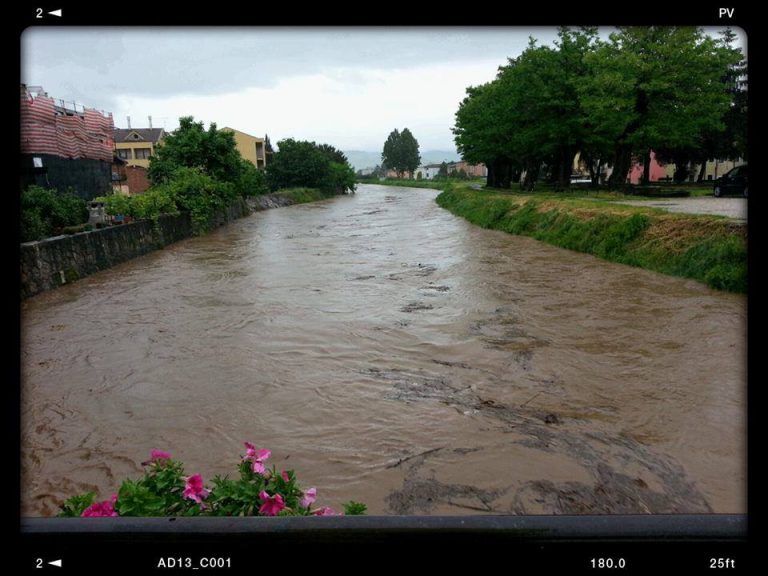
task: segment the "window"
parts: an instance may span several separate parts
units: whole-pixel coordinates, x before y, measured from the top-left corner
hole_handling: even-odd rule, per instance
[[[135,150],[134,148],[135,159],[149,159],[151,156],[151,149],[149,148],[136,148]]]
[[[119,149],[117,150],[118,156],[119,158],[124,159],[131,159],[131,149]]]

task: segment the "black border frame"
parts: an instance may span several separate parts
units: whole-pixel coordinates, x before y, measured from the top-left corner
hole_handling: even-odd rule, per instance
[[[20,518],[18,503],[15,516],[6,516],[17,552],[25,567],[33,570],[32,555],[45,554],[47,559],[58,553],[87,555],[91,561],[75,565],[79,574],[95,564],[99,573],[115,571],[115,563],[141,574],[154,568],[150,561],[163,551],[230,551],[235,555],[252,556],[261,543],[272,549],[353,552],[392,550],[394,545],[402,552],[440,552],[460,565],[461,549],[484,553],[474,557],[476,568],[485,560],[516,556],[510,567],[560,567],[573,574],[585,567],[584,556],[595,551],[610,553],[630,551],[637,569],[675,568],[692,573],[711,569],[690,559],[735,553],[742,569],[751,558],[759,525],[755,511],[762,496],[753,488],[757,485],[754,466],[749,468],[748,515],[560,516],[524,516],[410,517],[284,518],[96,519]],[[346,16],[345,26],[475,26],[632,25],[675,25],[738,26],[747,32],[749,45],[750,87],[750,126],[756,126],[759,113],[754,104],[761,100],[762,44],[754,7],[738,0],[728,3],[700,2],[694,7],[667,4],[573,5],[508,5],[508,13],[489,6],[466,7],[462,10],[440,7],[418,11],[388,4],[373,18],[361,15],[368,5]],[[34,6],[19,9],[11,57],[18,56],[20,34],[28,25],[51,26],[338,26],[343,18],[326,5],[289,10],[284,6],[219,7],[212,12],[189,5],[143,5],[131,10],[117,4],[97,7],[72,6],[63,3],[39,5],[45,12],[63,8],[63,18],[34,19]],[[749,301],[748,350],[758,337],[756,317],[761,284],[756,275],[757,250],[749,250]],[[7,390],[5,438],[20,451],[20,388],[12,385]],[[748,436],[757,437],[760,425],[756,407],[757,364],[754,352],[747,357],[753,388],[748,390]],[[8,316],[11,331],[20,335],[20,308],[17,279],[11,277]],[[17,110],[18,75],[7,79],[10,110]],[[338,558],[311,559],[298,554],[291,559],[295,563],[321,567]],[[20,382],[20,364],[12,359],[5,367],[8,382]],[[18,243],[18,220],[5,227],[9,246]],[[754,193],[749,200],[751,214],[761,216],[764,200]],[[732,21],[718,20],[717,9],[727,6],[737,8]],[[751,229],[750,245],[759,245],[761,226]],[[751,129],[750,148],[753,159],[757,151],[755,129]],[[18,196],[10,194],[11,214],[18,214]],[[10,494],[20,494],[20,474],[16,474]],[[10,267],[18,271],[18,252],[12,252]],[[364,572],[375,558],[369,556],[367,564],[360,564],[355,572]],[[20,341],[11,353],[20,358]]]

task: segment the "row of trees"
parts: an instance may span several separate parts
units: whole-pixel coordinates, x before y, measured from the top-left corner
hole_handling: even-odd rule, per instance
[[[561,188],[569,186],[572,164],[577,152],[587,165],[595,185],[605,165],[613,166],[610,184],[623,184],[634,161],[644,164],[644,181],[648,181],[651,149],[664,161],[677,164],[676,180],[685,178],[687,165],[715,157],[746,157],[747,135],[746,67],[741,50],[735,47],[735,35],[727,30],[715,39],[692,27],[624,27],[611,34],[607,41],[601,40],[595,27],[560,28],[555,47],[538,46],[533,37],[524,53],[500,67],[495,81],[469,88],[457,112],[453,130],[457,147],[465,160],[488,166],[488,186],[508,187],[525,173],[523,186],[530,189],[540,174]]]
[[[287,139],[278,142],[278,151],[272,153],[265,172],[257,170],[253,164],[243,159],[237,149],[232,133],[218,130],[213,122],[206,131],[202,122],[195,122],[192,117],[180,118],[180,127],[169,135],[150,162],[148,175],[153,184],[165,184],[174,179],[177,172],[181,167],[194,169],[216,181],[232,185],[235,192],[245,196],[257,195],[282,188],[297,187],[317,188],[327,192],[342,193],[354,187],[354,172],[345,155],[331,145]],[[271,144],[267,142],[267,149],[271,151]]]
[[[151,159],[148,174],[153,186],[142,195],[131,197],[116,195],[102,198],[110,214],[128,214],[138,219],[155,218],[161,214],[179,211],[189,211],[198,233],[207,229],[214,214],[242,197],[258,195],[283,188],[302,187],[319,189],[327,193],[341,193],[354,188],[354,173],[345,156],[331,145],[287,139],[278,143],[279,150],[272,153],[266,171],[257,169],[251,162],[244,160],[237,149],[233,134],[227,131],[220,131],[214,122],[205,128],[203,122],[195,122],[192,117],[182,117],[178,129],[169,134]]]

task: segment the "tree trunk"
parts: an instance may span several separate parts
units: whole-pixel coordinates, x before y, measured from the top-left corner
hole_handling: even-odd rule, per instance
[[[526,166],[525,176],[521,185],[521,188],[525,191],[532,191],[539,174],[539,167],[536,163],[529,162]]]
[[[542,175],[539,171],[539,176],[548,184],[552,186],[556,189],[559,176],[560,158],[559,150],[554,154],[548,158],[546,164],[547,168]]]
[[[706,170],[706,158],[702,163],[700,167],[699,173],[697,178],[697,182],[700,182],[704,181],[705,174]]]
[[[491,162],[486,162],[487,172],[486,183],[486,187],[495,187],[495,160],[489,161]]]
[[[501,159],[499,168],[498,173],[498,184],[500,188],[510,188],[511,172],[511,167],[510,162],[506,159]]]
[[[686,181],[690,172],[690,163],[680,163],[675,165],[675,171],[673,177],[673,181],[678,184]]]
[[[643,169],[642,184],[647,185],[650,183],[650,171],[652,158],[651,155],[651,149],[649,148],[646,153],[643,163]]]
[[[570,186],[570,179],[572,168],[574,154],[573,149],[569,146],[563,146],[560,151],[559,166],[559,170],[557,188],[560,191],[567,191]]]
[[[625,144],[621,144],[616,146],[613,165],[613,170],[608,181],[611,186],[623,186],[626,182],[629,171],[631,167],[631,146]]]
[[[601,173],[602,163],[600,159],[594,161],[590,159],[587,163],[588,168],[592,187],[597,187],[599,184],[599,180]]]

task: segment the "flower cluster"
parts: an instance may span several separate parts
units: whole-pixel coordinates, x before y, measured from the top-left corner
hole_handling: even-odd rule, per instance
[[[248,461],[252,463],[251,468],[254,473],[264,475],[266,471],[265,467],[263,463],[266,460],[271,457],[271,451],[268,449],[256,449],[254,445],[249,442],[245,442],[246,454],[243,458],[243,461]]]
[[[202,476],[199,474],[195,474],[186,478],[185,488],[183,492],[183,497],[194,501],[199,504],[209,495],[210,491],[204,488]]]
[[[106,501],[96,502],[94,492],[75,496],[66,501],[59,516],[105,517],[128,516],[196,516],[200,515],[223,516],[320,516],[365,514],[365,504],[350,501],[344,505],[345,512],[337,512],[328,506],[314,507],[317,497],[317,488],[301,489],[292,470],[277,471],[275,467],[268,468],[265,463],[272,455],[269,449],[256,447],[251,442],[244,442],[246,452],[239,465],[240,478],[236,480],[225,477],[214,477],[207,488],[201,473],[186,475],[182,464],[165,451],[152,449],[149,460],[142,463],[145,468],[144,477],[136,481],[125,480],[116,494]]]
[[[92,504],[83,511],[81,515],[83,517],[114,517],[119,515],[113,507],[117,500],[117,494],[113,494],[110,500]]]

